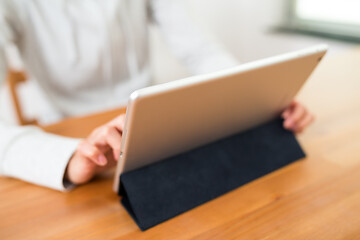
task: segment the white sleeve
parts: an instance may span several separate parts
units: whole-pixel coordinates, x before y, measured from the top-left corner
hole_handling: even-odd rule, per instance
[[[36,184],[63,191],[71,188],[71,184],[65,184],[63,180],[65,171],[69,160],[77,147],[79,140],[57,136],[45,133],[41,129],[34,127],[21,127],[6,125],[0,120],[0,175],[2,175],[16,178]],[[6,71],[5,57],[0,46],[0,76],[0,85],[4,79],[4,75],[1,70]]]
[[[218,44],[204,37],[191,21],[189,16],[187,15],[183,6],[179,0],[150,0],[150,12],[152,19],[158,26],[164,36],[165,40],[170,47],[172,51],[186,66],[191,72],[198,74],[211,72],[225,68],[238,65],[239,63],[233,56],[226,51]]]
[[[69,160],[77,147],[79,140],[57,136],[45,133],[40,129],[36,127],[21,127],[6,125],[0,120],[0,175],[12,177],[24,180],[36,184],[63,191],[71,188],[71,184],[64,184],[64,174]],[[3,0],[0,4],[0,85],[4,82],[7,69],[5,52],[4,48],[11,43],[16,42],[15,31],[9,17],[8,5],[10,3]]]
[[[39,185],[63,191],[70,189],[72,186],[64,182],[64,175],[69,160],[76,149],[80,140],[71,138],[62,137],[46,133],[36,127],[25,127],[7,126],[0,123],[0,174],[6,176],[17,178],[29,182]]]

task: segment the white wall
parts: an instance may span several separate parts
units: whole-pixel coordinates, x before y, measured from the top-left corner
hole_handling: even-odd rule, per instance
[[[284,20],[286,4],[288,0],[190,0],[183,0],[193,19],[204,32],[212,35],[217,41],[222,43],[240,62],[245,62],[262,58],[298,49],[325,42],[330,45],[330,55],[347,49],[354,46],[351,44],[320,38],[300,35],[273,33],[272,29],[280,24]],[[186,75],[186,72],[171,55],[165,47],[160,37],[156,33],[155,36],[153,58],[155,73],[157,80],[161,82],[175,79]],[[161,62],[165,57],[167,60],[166,69],[161,67]]]

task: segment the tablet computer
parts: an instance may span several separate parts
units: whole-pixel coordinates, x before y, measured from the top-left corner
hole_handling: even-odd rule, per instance
[[[118,192],[120,175],[125,172],[133,170],[226,137],[259,125],[278,117],[283,110],[290,104],[296,94],[323,57],[327,50],[327,45],[319,45],[313,47],[240,65],[235,67],[208,74],[200,75],[149,87],[137,90],[132,93],[129,99],[122,138],[120,158],[117,165],[114,183],[114,190]]]

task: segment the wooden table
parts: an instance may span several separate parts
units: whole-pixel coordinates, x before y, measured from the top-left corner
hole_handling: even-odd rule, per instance
[[[13,179],[0,178],[0,239],[189,239],[360,239],[360,52],[360,48],[344,54],[325,58],[298,97],[317,115],[317,120],[299,139],[308,155],[306,159],[299,161],[259,179],[142,233],[119,202],[119,198],[112,191],[112,173],[101,176],[85,186],[79,187],[67,194],[36,186]],[[91,116],[66,120],[58,124],[45,127],[47,131],[62,135],[77,137],[84,137],[95,127],[124,111],[120,109]]]

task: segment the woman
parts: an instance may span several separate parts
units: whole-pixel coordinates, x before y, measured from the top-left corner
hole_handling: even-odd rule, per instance
[[[115,107],[125,103],[126,99],[133,90],[146,86],[150,83],[151,75],[149,69],[148,44],[148,22],[156,23],[174,54],[195,74],[209,72],[236,65],[237,61],[217,45],[206,41],[193,26],[176,0],[63,0],[1,0],[0,5],[0,72],[5,74],[7,66],[4,51],[7,45],[14,44],[19,50],[26,69],[37,81],[56,111],[57,116],[62,117],[83,114]],[[7,126],[0,123],[0,174],[21,179],[37,184],[60,190],[65,190],[76,184],[86,183],[97,173],[113,165],[118,157],[124,116],[120,116],[107,124],[96,129],[84,140],[67,138],[47,134],[34,127],[23,127]],[[294,102],[283,114],[285,127],[299,133],[314,119],[301,104]],[[4,80],[4,76],[0,76],[0,82]]]

